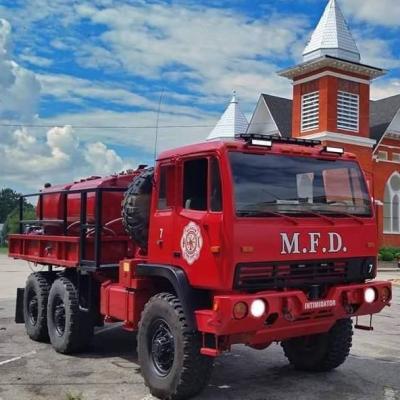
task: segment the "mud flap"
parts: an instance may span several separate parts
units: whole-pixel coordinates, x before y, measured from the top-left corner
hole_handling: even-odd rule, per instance
[[[24,288],[17,288],[16,306],[15,315],[15,323],[24,323],[24,314],[23,310],[24,298]]]

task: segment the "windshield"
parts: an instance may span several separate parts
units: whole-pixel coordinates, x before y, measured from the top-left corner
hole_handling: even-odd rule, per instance
[[[365,216],[371,216],[371,209],[370,198],[358,164],[352,161],[315,159],[305,157],[267,154],[268,155],[234,152],[230,152],[229,155],[233,177],[236,212],[238,216],[246,217],[257,216],[272,216],[278,213],[311,215],[326,214]]]

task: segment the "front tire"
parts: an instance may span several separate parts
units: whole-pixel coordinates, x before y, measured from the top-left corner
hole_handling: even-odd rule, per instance
[[[281,343],[285,354],[289,361],[296,369],[305,371],[320,372],[325,372],[336,368],[344,362],[349,354],[352,344],[352,337],[353,333],[352,320],[350,318],[346,319],[338,320],[329,332],[325,333],[301,337],[288,340]]]
[[[94,325],[91,316],[79,310],[78,293],[76,286],[71,280],[65,277],[59,277],[53,284],[50,290],[48,302],[47,313],[48,330],[51,344],[57,352],[65,354],[71,354],[85,349],[89,343],[93,335]]]
[[[213,363],[212,358],[200,354],[201,342],[199,333],[190,330],[180,300],[174,295],[167,293],[161,293],[152,297],[146,305],[141,317],[138,334],[138,357],[145,383],[149,388],[152,395],[164,400],[170,400],[187,399],[200,393],[207,384],[211,374]]]
[[[25,286],[23,306],[24,321],[27,334],[33,340],[40,342],[47,342],[49,339],[47,325],[47,307],[48,297],[53,278],[52,274],[48,272],[37,272],[29,275]]]

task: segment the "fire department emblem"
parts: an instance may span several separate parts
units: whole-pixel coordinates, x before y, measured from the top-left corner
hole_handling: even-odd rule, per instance
[[[181,248],[183,257],[190,266],[199,258],[202,246],[203,246],[203,240],[200,228],[197,224],[193,222],[189,222],[184,228],[181,240]]]

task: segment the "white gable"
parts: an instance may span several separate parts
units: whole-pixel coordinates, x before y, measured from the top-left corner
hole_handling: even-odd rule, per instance
[[[207,138],[207,140],[219,139],[228,138],[233,138],[237,135],[246,133],[248,125],[248,122],[245,116],[240,109],[236,96],[235,92],[227,108],[216,125]]]
[[[263,96],[261,96],[258,102],[255,110],[250,122],[247,132],[252,134],[275,135],[273,134],[280,135],[279,129],[270,112]]]
[[[355,41],[348,27],[341,10],[336,0],[330,0],[315,30],[312,35],[310,40],[303,53],[303,59],[305,62],[327,55],[354,62],[360,62],[360,54]]]

